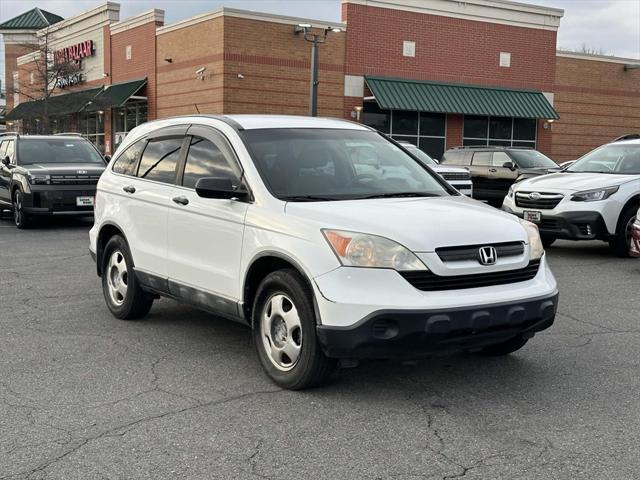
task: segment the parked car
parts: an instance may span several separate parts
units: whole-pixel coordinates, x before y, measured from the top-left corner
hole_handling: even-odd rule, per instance
[[[451,185],[463,194],[472,198],[473,192],[473,185],[469,171],[463,168],[440,165],[438,161],[432,158],[426,153],[413,144],[408,142],[401,141],[399,143],[424,164],[430,167],[447,181]]]
[[[640,140],[628,140],[609,143],[588,153],[562,172],[526,180],[513,186],[503,203],[503,209],[535,223],[539,226],[543,242],[548,246],[558,238],[577,240],[606,240],[619,256],[628,257],[630,248],[631,230],[640,202]]]
[[[261,363],[273,381],[284,388],[299,389],[321,383],[335,369],[338,359],[412,357],[437,351],[468,350],[501,356],[520,349],[533,334],[553,324],[559,294],[535,225],[463,196],[375,129],[347,121],[306,117],[240,115],[178,117],[141,124],[130,132],[98,183],[94,226],[90,232],[90,245],[108,309],[119,319],[144,318],[157,295],[170,297],[252,326],[255,346]],[[363,152],[377,152],[394,170],[370,171],[379,156],[366,157]]]
[[[631,231],[630,256],[635,257],[640,257],[640,209],[639,209],[634,223],[633,223]]]
[[[492,205],[500,207],[511,185],[524,179],[560,170],[557,164],[540,152],[529,148],[510,148],[490,146],[488,147],[459,147],[447,150],[441,161],[441,165],[463,167],[469,169],[474,187],[474,198],[487,201]]]
[[[0,135],[0,210],[13,210],[15,225],[21,229],[27,227],[34,216],[53,215],[92,216],[96,184],[106,165],[105,160],[91,142],[77,135],[61,136],[35,136],[11,134]]]

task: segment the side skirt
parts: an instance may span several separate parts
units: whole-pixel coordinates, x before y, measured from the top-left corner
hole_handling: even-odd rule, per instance
[[[155,294],[182,302],[209,313],[237,322],[248,325],[247,321],[244,317],[241,302],[236,301],[174,281],[164,277],[159,276],[143,271],[134,268],[137,278],[143,290]]]

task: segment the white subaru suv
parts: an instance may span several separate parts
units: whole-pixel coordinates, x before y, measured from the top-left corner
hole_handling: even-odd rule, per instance
[[[285,116],[238,116],[188,116],[155,121],[139,126],[128,135],[99,181],[90,244],[108,309],[119,319],[144,318],[158,296],[169,297],[251,326],[257,354],[268,375],[281,387],[298,389],[322,383],[342,359],[413,357],[440,351],[465,350],[500,356],[521,348],[534,333],[553,325],[558,301],[557,284],[548,266],[536,226],[460,195],[441,178],[381,134],[365,126],[343,120]],[[394,168],[370,169],[380,157]],[[363,151],[375,152],[375,159],[364,157]]]
[[[640,139],[616,141],[602,146],[588,153],[560,172],[528,179],[513,185],[503,203],[503,210],[538,224],[544,246],[548,246],[559,238],[574,240],[601,240],[608,241],[613,251],[621,257],[629,257],[633,224],[640,202]]]

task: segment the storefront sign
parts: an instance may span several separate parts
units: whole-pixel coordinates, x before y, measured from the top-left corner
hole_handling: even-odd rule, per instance
[[[56,87],[61,89],[66,87],[70,87],[78,84],[84,81],[82,73],[78,72],[65,77],[57,78],[56,83]]]
[[[94,52],[93,40],[88,40],[77,44],[54,51],[54,63],[56,65],[75,61],[79,61],[83,58],[93,56]]]

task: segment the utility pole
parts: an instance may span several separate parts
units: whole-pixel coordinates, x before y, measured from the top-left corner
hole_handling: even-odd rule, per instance
[[[318,102],[318,88],[319,82],[318,78],[319,58],[319,45],[326,42],[327,36],[329,32],[341,32],[343,29],[336,27],[325,27],[322,34],[314,33],[310,32],[312,24],[297,24],[294,29],[294,34],[298,34],[302,33],[304,40],[312,44],[311,53],[310,95],[309,100],[309,116],[313,117],[317,116]]]

